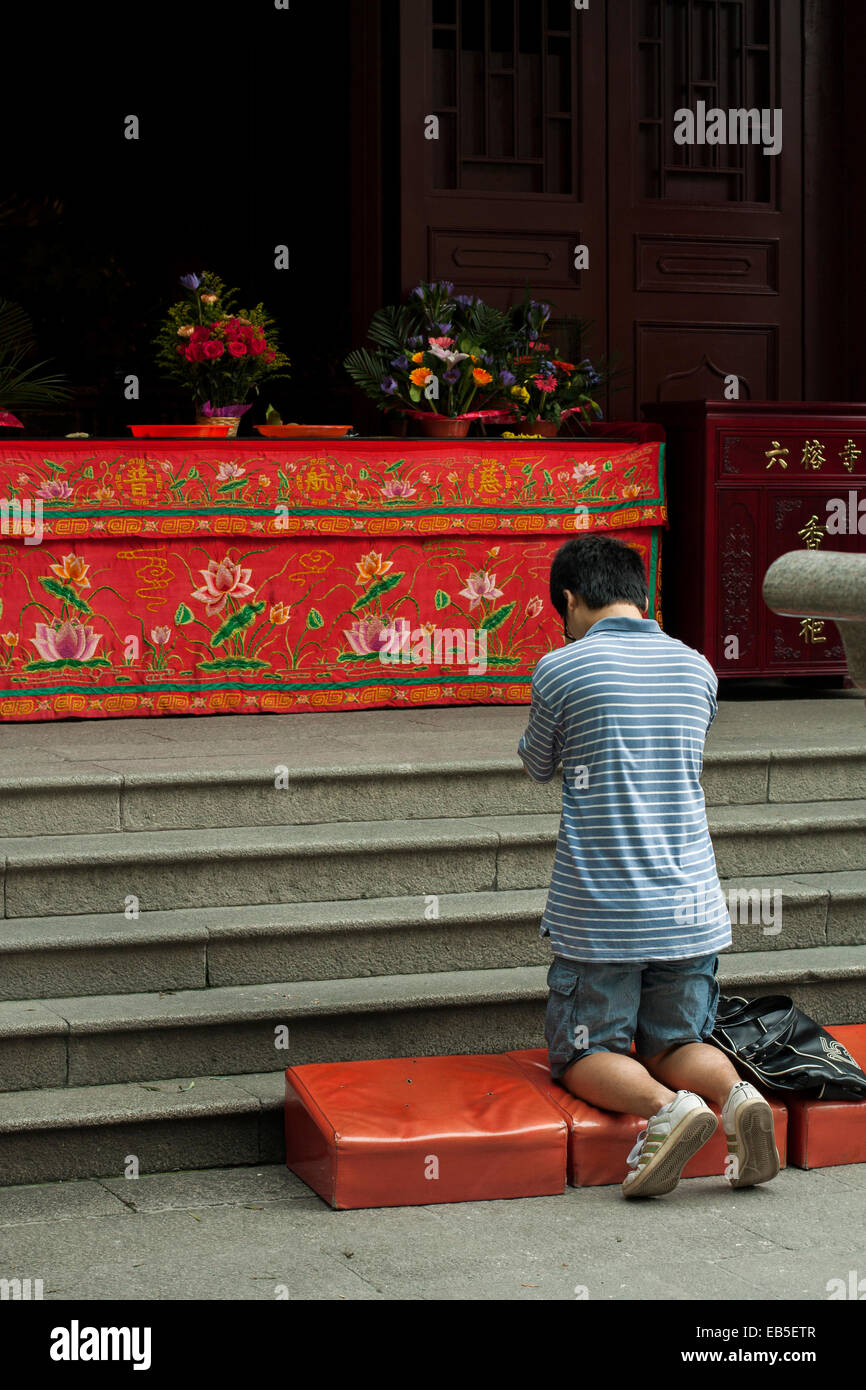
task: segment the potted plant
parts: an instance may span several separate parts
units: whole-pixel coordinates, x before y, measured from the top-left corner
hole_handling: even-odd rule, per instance
[[[289,359],[278,347],[275,323],[260,303],[248,310],[237,309],[235,289],[227,289],[219,277],[210,272],[179,277],[188,297],[172,306],[154,342],[157,347],[157,359],[166,376],[181,383],[194,399],[197,423],[205,423],[218,418],[230,420],[229,438],[236,436],[241,416],[251,407],[246,402],[251,392],[258,392],[260,380],[288,376]]]
[[[37,377],[33,374],[47,363],[43,361],[24,366],[26,359],[34,351],[35,341],[31,320],[21,307],[10,301],[0,299],[0,425],[23,429],[23,424],[13,412],[60,401],[68,398],[70,393],[63,376],[58,374]]]
[[[351,378],[384,412],[401,412],[418,421],[425,433],[437,437],[465,437],[473,421],[501,415],[501,410],[488,409],[515,380],[502,363],[514,335],[509,313],[488,307],[478,296],[453,295],[454,284],[446,281],[420,285],[414,289],[407,306],[388,306],[374,313],[368,335],[376,348],[353,351],[343,363]]]

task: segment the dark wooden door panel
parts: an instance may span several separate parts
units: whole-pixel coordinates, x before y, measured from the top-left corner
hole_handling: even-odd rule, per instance
[[[740,399],[799,398],[802,389],[800,0],[622,0],[608,6],[608,91],[609,197],[611,237],[609,334],[612,345],[631,355],[634,368],[631,408],[636,414],[641,402],[724,397],[726,377],[738,377]],[[681,108],[697,112],[699,101],[709,110],[782,110],[782,145],[778,155],[765,155],[760,144],[679,144],[674,140],[675,115]]]
[[[597,356],[606,351],[606,185],[605,150],[604,7],[601,2],[577,13],[571,0],[401,0],[401,277],[405,293],[421,280],[448,279],[459,293],[476,292],[491,303],[504,306],[519,301],[528,285],[534,298],[553,304],[553,341],[557,341],[556,320],[570,314],[594,321],[592,340],[584,346]],[[589,249],[589,268],[576,268],[575,251],[582,244]],[[430,116],[438,120],[438,139],[426,139]]]

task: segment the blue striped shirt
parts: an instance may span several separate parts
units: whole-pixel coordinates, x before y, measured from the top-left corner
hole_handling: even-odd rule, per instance
[[[717,678],[705,656],[663,632],[655,620],[615,616],[598,620],[580,640],[544,655],[533,670],[530,721],[517,749],[529,774],[538,782],[549,782],[562,761],[562,812],[550,890],[538,935],[550,938],[554,954],[580,961],[628,962],[683,959],[718,951],[732,944],[731,923],[717,871],[700,780],[705,737],[717,711]]]

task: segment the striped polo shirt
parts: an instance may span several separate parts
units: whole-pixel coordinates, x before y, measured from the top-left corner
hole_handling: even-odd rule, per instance
[[[533,670],[530,721],[517,749],[529,774],[538,782],[549,782],[562,761],[562,813],[550,889],[538,935],[550,938],[554,954],[579,961],[631,962],[684,959],[721,950],[732,943],[730,919],[717,871],[700,780],[705,738],[717,711],[717,678],[705,656],[663,632],[655,620],[615,616],[598,620],[580,640],[544,655]]]

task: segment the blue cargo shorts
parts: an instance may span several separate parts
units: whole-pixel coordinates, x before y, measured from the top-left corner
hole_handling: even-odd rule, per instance
[[[633,1040],[638,1058],[650,1058],[675,1045],[706,1040],[713,1031],[719,994],[717,979],[718,955],[712,954],[683,960],[624,962],[582,962],[555,956],[546,975],[549,994],[544,1027],[552,1080],[558,1080],[574,1062],[591,1053],[605,1051],[629,1054]]]

